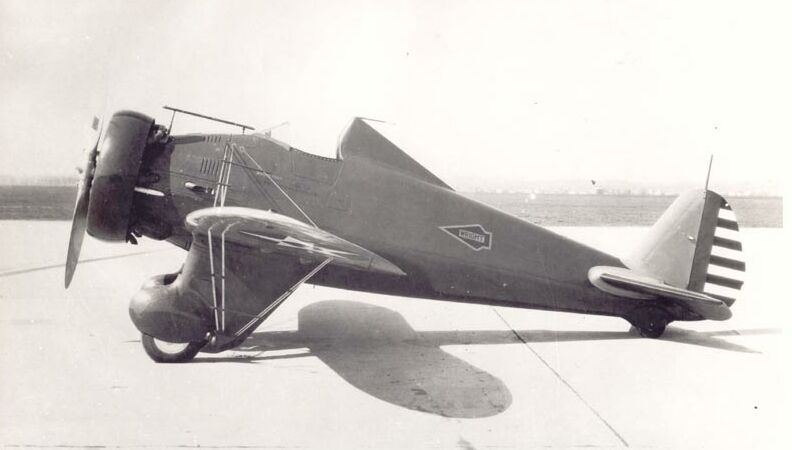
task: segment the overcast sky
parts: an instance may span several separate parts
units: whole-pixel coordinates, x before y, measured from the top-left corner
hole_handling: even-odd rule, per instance
[[[166,122],[170,116],[159,108],[167,104],[262,127],[288,121],[291,125],[276,131],[274,136],[308,152],[333,156],[338,135],[353,116],[373,117],[393,123],[378,128],[449,184],[466,187],[483,180],[621,179],[630,181],[702,183],[709,153],[715,153],[713,184],[736,181],[779,183],[789,171],[784,157],[792,148],[790,10],[786,2],[601,1],[434,2],[280,1],[242,2],[41,2],[0,0],[0,175],[70,174],[80,161],[91,116],[132,108]],[[206,122],[181,120],[175,131],[219,130]]]

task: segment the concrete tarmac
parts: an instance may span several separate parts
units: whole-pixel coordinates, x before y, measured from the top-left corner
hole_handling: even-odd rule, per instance
[[[63,290],[63,267],[70,224],[63,222],[0,222],[0,445],[10,448],[50,447],[67,448],[462,448],[792,448],[788,430],[788,340],[785,332],[791,308],[780,229],[749,229],[742,232],[748,266],[744,297],[733,307],[734,317],[726,322],[673,323],[661,340],[638,339],[621,319],[409,299],[303,286],[238,350],[213,355],[201,354],[193,363],[177,365],[154,364],[145,354],[127,312],[128,301],[147,277],[179,269],[186,253],[162,243],[144,241],[140,246],[110,245],[87,238],[72,288]],[[645,228],[555,228],[562,234],[617,254],[630,248]]]

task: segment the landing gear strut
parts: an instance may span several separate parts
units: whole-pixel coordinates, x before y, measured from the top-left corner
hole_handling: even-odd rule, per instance
[[[202,348],[206,345],[207,341],[182,343],[172,343],[163,341],[143,333],[141,339],[144,350],[153,361],[160,363],[177,363],[186,362],[192,360]]]
[[[631,325],[637,329],[641,336],[649,338],[657,338],[661,337],[665,330],[667,325],[672,321],[670,314],[663,308],[649,306],[636,309],[627,318]]]

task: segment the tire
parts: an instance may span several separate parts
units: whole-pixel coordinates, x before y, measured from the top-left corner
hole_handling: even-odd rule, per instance
[[[656,339],[661,337],[664,333],[667,324],[657,325],[659,324],[653,324],[648,326],[640,328],[638,330],[641,336],[647,338]]]
[[[180,363],[187,362],[193,359],[202,348],[206,345],[206,341],[192,342],[181,344],[171,343],[159,340],[147,334],[142,334],[141,341],[146,354],[154,361],[158,363]]]
[[[656,307],[644,307],[633,312],[628,320],[638,331],[642,337],[655,339],[662,336],[667,326],[671,321],[669,313],[664,309]]]

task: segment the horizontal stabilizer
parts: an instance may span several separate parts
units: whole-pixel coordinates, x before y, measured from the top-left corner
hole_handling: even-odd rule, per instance
[[[672,301],[699,315],[704,319],[717,320],[725,320],[731,317],[731,310],[723,301],[708,295],[668,285],[660,281],[644,275],[640,275],[629,269],[617,267],[598,266],[590,269],[588,277],[593,285],[606,292],[622,297],[646,300],[653,299]]]

